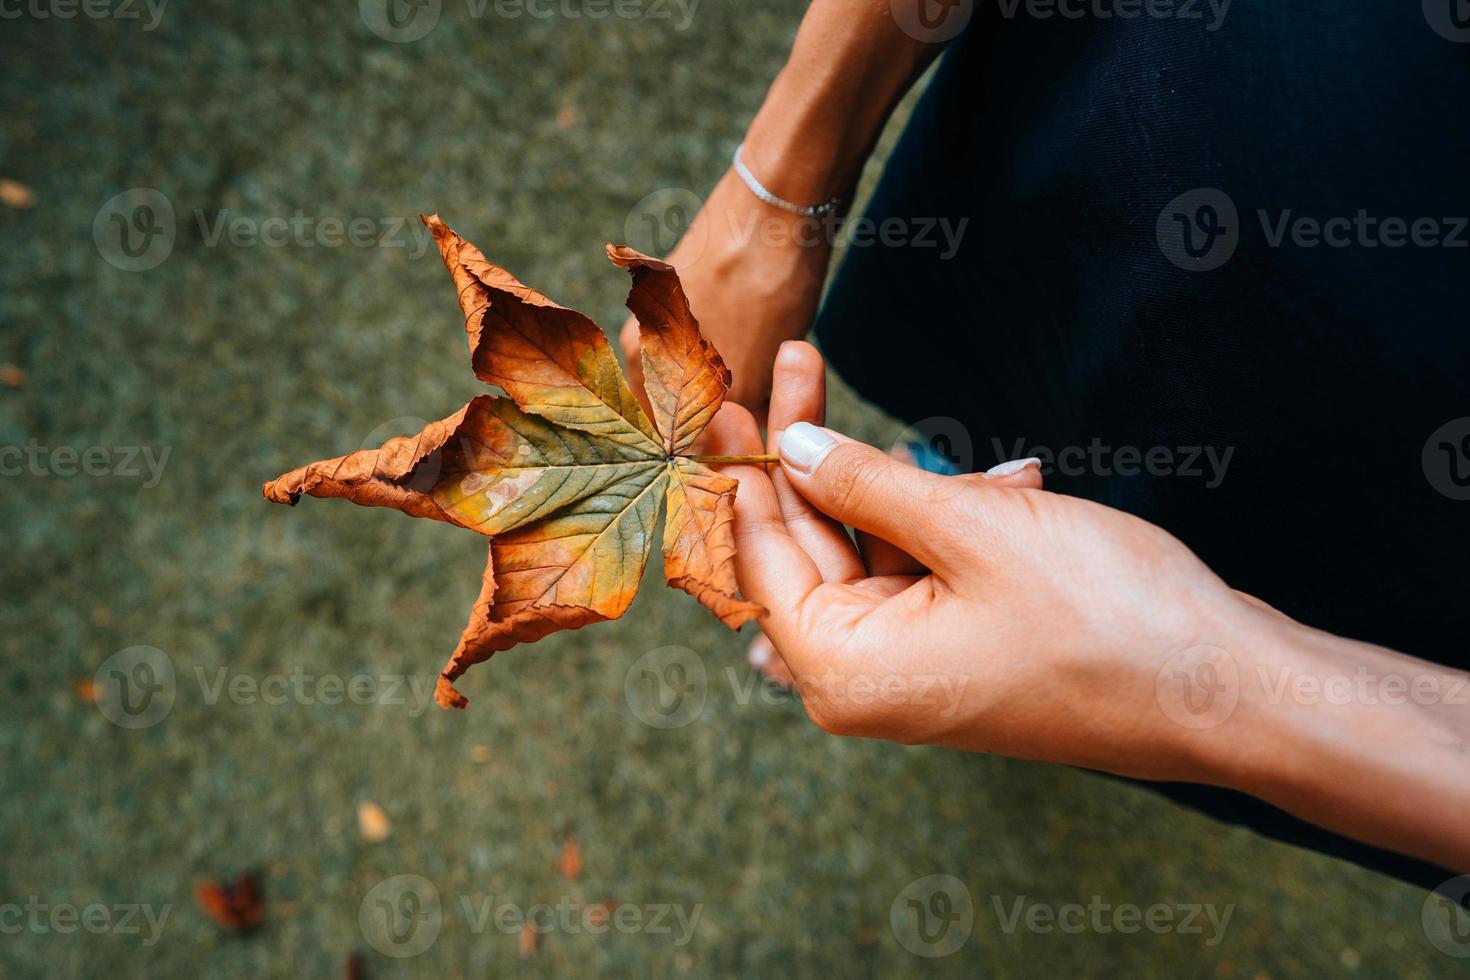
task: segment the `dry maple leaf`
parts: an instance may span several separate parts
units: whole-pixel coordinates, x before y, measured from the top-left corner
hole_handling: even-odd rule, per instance
[[[302,493],[391,508],[475,530],[491,538],[482,589],[457,647],[436,684],[439,705],[464,708],[468,702],[452,685],[469,667],[517,644],[623,615],[633,599],[648,557],[661,505],[666,504],[663,550],[667,583],[693,595],[733,629],[765,610],[737,595],[731,515],[737,481],[715,472],[706,463],[771,460],[775,457],[701,457],[692,453],[693,444],[724,401],[732,378],[717,350],[702,336],[673,267],[623,246],[607,245],[608,258],[633,276],[627,304],[639,322],[649,419],[628,384],[600,326],[521,283],[433,216],[424,216],[459,293],[475,375],[510,396],[480,395],[447,419],[431,423],[418,434],[299,468],[263,486],[267,499],[294,505]]]

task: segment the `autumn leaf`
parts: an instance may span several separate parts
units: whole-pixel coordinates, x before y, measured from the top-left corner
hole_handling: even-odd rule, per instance
[[[703,337],[673,267],[623,246],[607,246],[608,258],[633,277],[627,304],[639,322],[650,419],[626,380],[603,330],[588,318],[527,287],[434,217],[425,217],[454,283],[465,318],[472,368],[479,379],[505,393],[479,395],[450,417],[429,424],[418,434],[296,469],[263,486],[268,500],[294,505],[302,494],[340,498],[457,525],[489,537],[489,558],[469,621],[436,686],[440,706],[464,708],[468,702],[452,685],[468,668],[505,649],[561,631],[620,617],[632,602],[648,558],[661,509],[664,513],[663,555],[667,583],[694,596],[732,629],[765,611],[738,596],[731,514],[737,482],[706,465],[727,462],[772,462],[774,457],[701,457],[694,452],[696,441],[723,402],[732,378],[717,350]]]
[[[264,911],[258,879],[253,873],[246,872],[238,876],[234,882],[218,881],[202,882],[196,885],[195,898],[202,910],[223,929],[233,932],[247,932],[257,927],[264,921]]]

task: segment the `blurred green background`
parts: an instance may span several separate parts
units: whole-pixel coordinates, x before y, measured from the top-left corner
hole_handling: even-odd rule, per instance
[[[1214,823],[1126,785],[1060,768],[824,736],[796,703],[757,686],[738,637],[651,575],[628,617],[502,655],[461,682],[471,710],[445,714],[421,695],[457,638],[478,582],[485,548],[475,536],[444,525],[314,500],[293,511],[263,502],[260,482],[305,461],[352,450],[450,413],[477,391],[449,278],[412,217],[433,210],[528,282],[616,329],[627,281],[602,258],[602,241],[637,239],[651,193],[672,227],[679,203],[711,186],[783,58],[804,6],[785,0],[642,6],[645,17],[505,16],[446,0],[432,30],[412,41],[356,2],[103,2],[94,17],[49,0],[24,0],[0,24],[0,347],[0,446],[105,450],[107,475],[68,474],[64,454],[0,479],[0,753],[0,976],[330,977],[359,951],[366,976],[782,976],[1448,976],[1464,966],[1430,946],[1420,925],[1421,891]],[[1006,930],[1002,920],[1022,895],[1029,902],[1234,906],[1224,935]],[[889,922],[914,880],[952,874],[973,899],[973,931],[950,956],[916,956]],[[147,728],[113,725],[105,663],[136,646],[154,647],[174,671],[172,707]],[[409,957],[361,923],[382,880],[428,882],[442,903],[433,944]],[[220,219],[294,217],[368,221],[382,243],[336,246],[212,240]],[[680,728],[653,727],[641,668],[667,646],[687,647],[705,676],[685,675],[700,712]],[[167,909],[161,932],[62,930],[3,915],[5,903]],[[249,936],[226,934],[194,904],[195,882],[257,872],[267,921]],[[526,948],[520,928],[475,919],[490,909],[562,905],[573,913]],[[883,445],[900,429],[835,386],[833,424]],[[175,232],[160,264],[121,253],[113,216]],[[601,905],[670,909],[670,930],[586,930]],[[323,704],[321,675],[368,685],[386,703]],[[214,687],[312,676],[281,704]],[[153,189],[175,214],[138,212],[139,194],[107,204],[130,188]]]

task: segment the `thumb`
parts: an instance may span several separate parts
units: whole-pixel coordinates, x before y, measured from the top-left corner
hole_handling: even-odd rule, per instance
[[[910,554],[931,569],[955,568],[956,551],[953,532],[961,499],[976,492],[959,478],[939,476],[905,464],[875,448],[810,423],[798,422],[781,432],[779,448],[783,470],[794,488],[815,507],[838,521],[874,535]]]

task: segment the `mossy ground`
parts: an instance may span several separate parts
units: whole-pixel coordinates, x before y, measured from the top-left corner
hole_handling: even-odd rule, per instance
[[[0,935],[0,976],[335,976],[351,949],[365,952],[369,976],[581,975],[596,970],[629,976],[1451,976],[1460,964],[1432,949],[1420,928],[1421,892],[1359,870],[1225,828],[1123,784],[1067,769],[822,735],[791,700],[751,695],[742,644],[687,597],[649,582],[627,618],[504,655],[465,679],[470,711],[208,698],[218,676],[431,677],[459,633],[484,561],[481,541],[448,526],[314,500],[291,512],[260,499],[263,478],[452,411],[475,392],[453,294],[438,257],[405,237],[400,248],[210,243],[219,216],[398,219],[433,210],[527,280],[612,327],[621,322],[626,279],[602,258],[601,242],[622,239],[634,205],[658,189],[709,187],[782,58],[802,10],[797,2],[705,3],[682,31],[673,19],[474,17],[453,1],[428,37],[400,45],[373,35],[351,1],[170,3],[153,31],[140,20],[25,16],[0,22],[0,174],[34,189],[33,208],[0,208],[0,362],[23,370],[24,383],[0,387],[0,446],[168,447],[162,480],[25,473],[1,478],[0,901],[172,905],[161,939],[34,930]],[[703,909],[691,942],[660,934],[551,931],[524,960],[514,931],[469,928],[459,898],[505,902],[667,903]],[[1235,905],[1226,936],[1004,932],[994,903],[1090,901]],[[164,721],[138,732],[117,728],[73,691],[112,654],[139,644],[165,651],[177,671],[177,699]],[[889,927],[890,906],[908,882],[936,872],[960,877],[975,899],[975,932],[955,955],[931,961],[907,952]],[[427,953],[397,960],[371,950],[359,929],[359,906],[373,884],[396,873],[424,875],[444,900],[443,930]],[[167,260],[149,272],[126,272],[102,260],[92,228],[102,202],[131,187],[157,188],[176,210],[177,240]],[[695,650],[707,669],[707,700],[696,722],[666,731],[640,723],[624,695],[629,669],[642,654],[671,644]],[[267,925],[248,939],[223,934],[192,905],[194,881],[259,868],[270,905]],[[838,389],[834,424],[881,444],[898,428]],[[380,803],[393,822],[387,841],[363,843],[354,812],[363,799]],[[568,836],[582,843],[586,869],[575,883],[557,876],[557,852]]]

